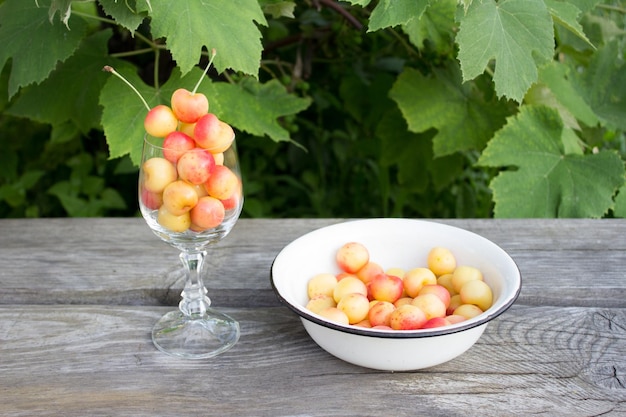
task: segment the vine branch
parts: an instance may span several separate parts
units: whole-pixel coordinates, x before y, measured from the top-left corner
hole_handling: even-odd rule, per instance
[[[335,11],[343,17],[353,26],[360,31],[364,26],[351,14],[344,8],[335,1],[333,0],[315,0],[314,3],[318,5],[318,9],[320,4],[325,6]]]

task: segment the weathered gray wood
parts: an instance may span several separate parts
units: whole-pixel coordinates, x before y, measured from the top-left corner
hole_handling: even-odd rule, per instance
[[[176,305],[183,283],[177,252],[152,234],[141,218],[129,219],[74,219],[0,220],[0,303],[162,305]],[[503,247],[516,261],[523,275],[523,289],[518,302],[536,305],[588,306],[621,307],[626,299],[626,267],[626,220],[544,220],[540,219],[506,220],[437,220],[479,233]],[[205,283],[215,305],[236,307],[243,305],[273,306],[277,304],[269,283],[269,270],[272,260],[285,245],[297,237],[316,228],[342,221],[337,219],[273,219],[253,220],[241,219],[230,234],[210,253],[208,264],[210,275]]]
[[[127,219],[62,219],[0,220],[0,280],[3,290],[0,294],[0,304],[9,303],[171,305],[177,304],[183,284],[182,272],[177,251],[161,241],[149,229],[142,218]],[[214,304],[237,306],[248,302],[276,304],[269,283],[269,268],[273,259],[283,246],[301,234],[333,222],[325,220],[288,222],[284,229],[278,221],[251,221],[241,220],[227,238],[216,246],[209,254],[207,265],[210,275],[205,283],[212,295],[212,288],[219,288],[220,293],[214,295]]]
[[[624,346],[626,339],[626,309],[608,309],[515,307],[490,325],[475,346],[455,360],[421,372],[389,373],[360,368],[335,359],[320,349],[308,338],[298,320],[290,312],[280,308],[226,309],[242,322],[242,338],[233,349],[214,359],[202,361],[182,361],[165,356],[153,349],[147,329],[166,310],[161,307],[41,306],[5,306],[0,309],[0,373],[0,416],[19,415],[21,409],[29,414],[74,416],[135,415],[201,415],[272,416],[295,415],[320,416],[357,416],[380,415],[382,409],[395,416],[434,415],[547,415],[583,416],[626,413]]]
[[[388,373],[353,366],[328,355],[308,337],[296,316],[277,301],[268,282],[271,261],[286,243],[308,231],[341,221],[337,219],[241,220],[232,232],[214,251],[209,262],[214,274],[206,283],[214,303],[241,321],[242,336],[235,348],[211,360],[187,361],[171,358],[155,350],[150,339],[150,328],[160,316],[178,302],[182,282],[176,252],[163,243],[138,219],[68,219],[0,220],[0,416],[174,416],[191,415],[224,416],[513,416],[528,415],[557,416],[626,416],[626,220],[440,220],[478,233],[501,245],[517,262],[524,278],[521,296],[510,310],[490,324],[475,346],[453,361],[420,372]]]

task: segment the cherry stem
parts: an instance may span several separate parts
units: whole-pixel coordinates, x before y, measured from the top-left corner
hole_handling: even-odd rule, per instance
[[[212,52],[210,60],[205,69],[202,75],[195,86],[191,94],[195,94],[200,85],[208,71],[211,66],[214,59],[216,55],[216,50],[212,48]]]
[[[124,82],[136,93],[143,103],[149,112],[151,109],[150,107],[143,97],[135,87],[127,80],[113,68],[109,66],[104,66],[103,69],[104,71],[112,73]]]

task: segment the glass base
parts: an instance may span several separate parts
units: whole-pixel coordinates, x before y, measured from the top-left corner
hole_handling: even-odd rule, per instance
[[[187,316],[178,310],[166,314],[157,322],[152,331],[152,339],[154,344],[160,351],[173,356],[189,359],[199,359],[210,358],[226,351],[235,345],[240,335],[239,323],[229,316],[209,308],[204,315],[196,317]]]

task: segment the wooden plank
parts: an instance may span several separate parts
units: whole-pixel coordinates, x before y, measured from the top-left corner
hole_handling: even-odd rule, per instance
[[[183,283],[183,278],[177,251],[161,241],[149,229],[143,220],[138,219],[56,219],[0,220],[0,285],[4,290],[0,295],[0,303],[46,303],[173,305],[177,302]],[[251,297],[237,293],[241,288],[262,289],[266,296],[271,295],[267,284],[271,262],[286,242],[296,238],[301,231],[308,231],[331,222],[323,220],[299,222],[294,234],[289,228],[276,234],[276,224],[244,220],[210,253],[207,262],[210,276],[206,283],[208,287],[218,287],[224,290],[222,305],[239,305]]]
[[[151,344],[148,331],[156,319],[167,310],[163,307],[59,306],[0,306],[0,415],[7,417],[28,415],[49,416],[101,416],[120,415],[153,416],[208,415],[223,416],[376,416],[384,414],[398,416],[515,416],[519,415],[616,416],[626,414],[626,365],[624,361],[626,309],[532,307],[516,306],[490,324],[475,346],[453,361],[420,372],[392,373],[371,370],[351,365],[330,356],[313,343],[294,314],[282,307],[225,309],[242,322],[241,341],[230,351],[210,360],[188,361],[171,358],[157,351]]]
[[[241,321],[242,339],[231,351],[207,361],[180,361],[156,351],[148,336],[152,325],[167,309],[159,305],[177,303],[182,283],[176,252],[151,234],[142,219],[68,219],[0,220],[0,415],[9,417],[27,415],[58,416],[160,415],[279,416],[365,416],[387,414],[396,416],[527,415],[626,415],[626,294],[624,266],[626,262],[626,220],[547,220],[439,220],[481,234],[502,246],[518,262],[524,282],[521,296],[513,308],[491,323],[478,343],[464,355],[448,363],[418,372],[386,373],[353,366],[327,355],[305,333],[297,316],[276,301],[269,284],[269,268],[275,255],[294,237],[341,219],[242,219],[215,251],[209,262],[215,272],[207,284],[214,303]]]
[[[103,304],[126,305],[176,305],[183,283],[177,252],[154,236],[141,218],[127,219],[58,219],[0,220],[0,304]],[[623,285],[626,275],[622,266],[626,264],[626,220],[606,220],[574,219],[552,220],[535,219],[511,220],[474,219],[470,220],[436,220],[476,232],[492,240],[508,251],[518,264],[523,276],[523,288],[518,303],[533,305],[625,307],[626,303],[626,290]],[[243,305],[278,306],[269,283],[269,269],[276,254],[293,239],[316,228],[343,221],[339,219],[241,219],[229,236],[212,251],[208,260],[210,276],[205,282],[215,306],[239,307]]]

